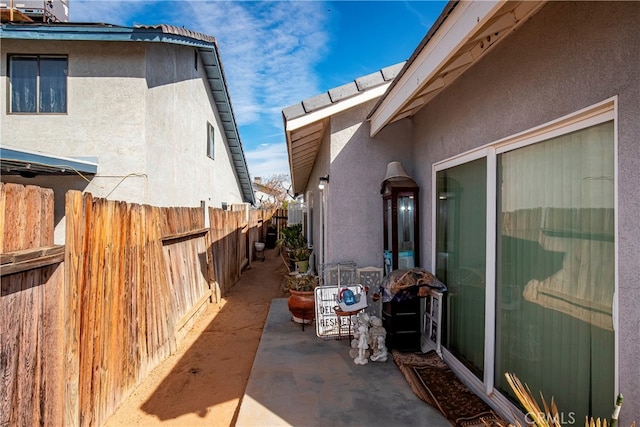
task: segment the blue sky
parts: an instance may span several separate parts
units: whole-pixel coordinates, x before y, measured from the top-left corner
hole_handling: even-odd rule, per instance
[[[275,174],[289,174],[286,146],[281,111],[286,107],[383,68],[407,60],[439,15],[446,1],[209,1],[84,0],[72,0],[70,4],[70,22],[101,22],[125,26],[165,24],[180,26],[213,36],[217,39],[233,107],[251,176],[269,177]]]

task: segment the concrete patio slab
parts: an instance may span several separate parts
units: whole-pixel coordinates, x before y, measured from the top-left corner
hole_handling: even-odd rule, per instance
[[[286,298],[277,298],[272,301],[270,309],[243,399],[239,409],[236,426],[398,426],[414,426],[447,427],[451,425],[437,410],[419,399],[412,391],[408,383],[389,355],[387,362],[370,362],[365,365],[355,365],[349,355],[349,341],[317,338],[314,325],[307,325],[303,331],[300,325],[291,321]]]

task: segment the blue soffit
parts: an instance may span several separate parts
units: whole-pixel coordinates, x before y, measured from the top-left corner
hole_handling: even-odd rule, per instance
[[[169,25],[162,25],[125,27],[102,23],[54,23],[50,24],[38,23],[3,23],[0,28],[0,39],[51,40],[86,41],[157,42],[191,46],[197,49],[203,61],[210,90],[219,113],[222,118],[222,124],[232,158],[233,165],[242,191],[244,201],[251,204],[255,203],[251,180],[233,110],[215,38],[208,35]]]

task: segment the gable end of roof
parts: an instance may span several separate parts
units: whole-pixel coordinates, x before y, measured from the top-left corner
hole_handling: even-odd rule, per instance
[[[249,172],[234,114],[216,40],[211,36],[179,27],[164,24],[151,26],[145,25],[137,25],[133,27],[125,27],[102,23],[36,23],[3,23],[0,27],[0,38],[43,40],[104,41],[133,42],[157,42],[196,47],[203,62],[207,81],[222,123],[232,157],[233,166],[240,186],[243,199],[246,203],[255,204],[255,200]]]

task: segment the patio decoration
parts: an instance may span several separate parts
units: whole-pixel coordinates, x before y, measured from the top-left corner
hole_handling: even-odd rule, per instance
[[[412,268],[418,265],[420,259],[419,252],[420,248],[417,244],[419,233],[419,188],[415,181],[407,174],[399,161],[393,161],[388,164],[385,176],[381,186],[381,192],[383,199],[384,250],[383,257],[386,275],[397,268]]]
[[[340,290],[346,287],[353,292],[356,296],[365,292],[364,288],[358,284],[344,286],[334,286],[326,285],[318,286],[315,290],[316,314],[316,333],[318,337],[326,339],[331,338],[335,338],[339,340],[343,338],[351,339],[353,335],[353,325],[352,318],[357,314],[359,310],[342,311],[337,304],[338,296]]]
[[[363,289],[365,290],[356,294],[356,293],[347,287],[342,287],[336,296],[336,301],[338,304],[339,309],[345,312],[352,312],[356,311],[361,310],[367,307],[367,303],[366,292],[368,292],[368,289]]]
[[[358,351],[357,355],[354,359],[355,364],[363,365],[368,363],[368,357],[369,353],[367,350],[369,349],[368,340],[368,329],[365,323],[361,323],[358,327],[357,332],[358,332],[357,345]]]
[[[351,342],[351,348],[349,352],[350,357],[354,358],[354,363],[361,365],[367,364],[369,360],[376,362],[386,362],[388,357],[388,352],[385,345],[386,330],[382,326],[382,320],[376,316],[372,316],[364,312],[359,312],[354,318],[354,337]]]
[[[504,421],[478,396],[462,383],[455,374],[438,355],[434,350],[427,353],[401,353],[394,350],[392,353],[394,361],[406,378],[415,394],[422,400],[435,407],[456,427],[487,426],[503,425]]]
[[[382,324],[382,319],[375,316],[370,316],[369,323],[370,323],[369,336],[370,347],[372,348],[372,354],[369,359],[376,362],[386,362],[388,358],[388,352],[385,344],[386,336],[386,331]]]
[[[399,302],[417,297],[424,297],[429,295],[431,288],[444,293],[448,288],[430,272],[420,268],[412,268],[410,269],[403,269],[395,270],[385,278],[383,285],[383,292],[382,299],[383,303],[392,301]]]
[[[387,340],[386,345],[390,349],[415,352],[424,350],[422,336],[425,331],[429,336],[428,344],[440,352],[440,317],[441,311],[439,302],[443,292],[446,288],[432,273],[420,268],[394,270],[384,279],[382,293],[382,315],[383,323],[387,331]],[[429,314],[425,319],[421,308],[431,302]],[[423,326],[430,328],[422,331]],[[426,325],[422,322],[426,320]]]

